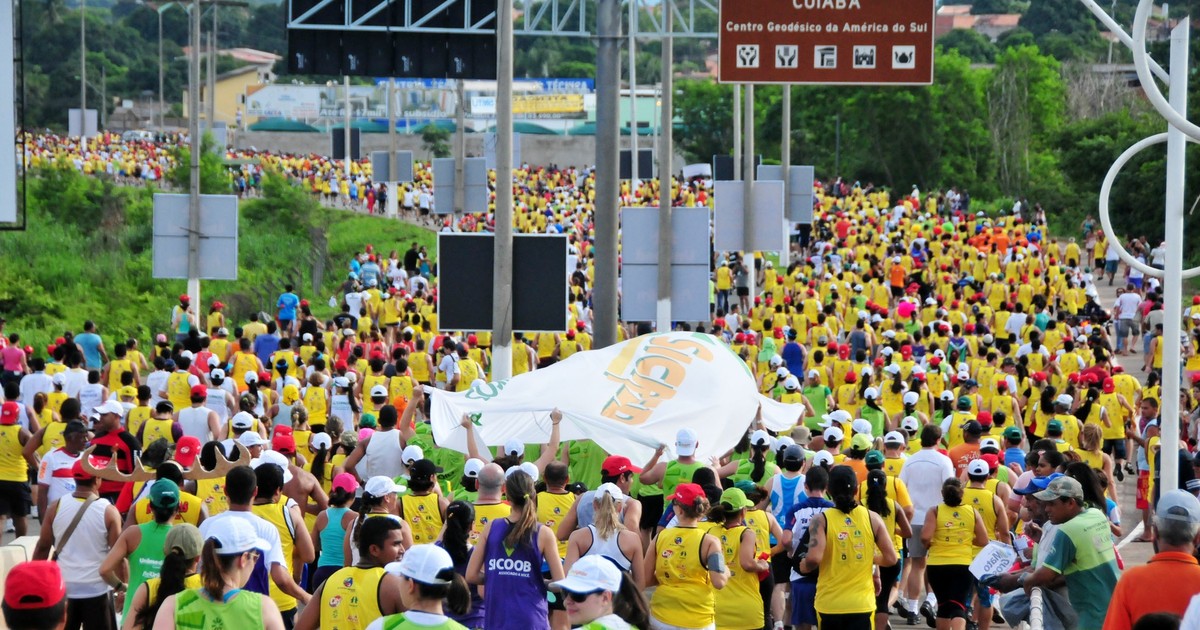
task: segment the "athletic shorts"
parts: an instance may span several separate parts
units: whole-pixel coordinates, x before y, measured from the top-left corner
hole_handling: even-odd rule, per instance
[[[818,621],[814,606],[816,590],[816,580],[805,579],[791,582],[792,608],[792,616],[791,621],[793,626],[802,624],[817,625]]]
[[[23,517],[29,515],[32,501],[30,485],[26,482],[6,481],[0,481],[0,516],[17,517]]]
[[[791,560],[787,553],[779,553],[771,557],[771,571],[773,579],[776,584],[783,584],[790,581],[791,565]]]
[[[739,297],[749,297],[749,287],[738,287],[736,291]]]
[[[820,630],[874,630],[874,613],[833,614],[817,613],[818,621],[817,625]]]
[[[1106,273],[1111,275],[1116,273],[1118,266],[1118,260],[1106,260],[1104,268]]]
[[[1127,458],[1126,443],[1125,439],[1104,439],[1103,451],[1111,457],[1115,459],[1123,460]]]
[[[664,623],[655,618],[651,614],[650,619],[650,628],[653,630],[715,630],[715,625],[710,624],[710,625],[697,629],[685,628]]]
[[[921,540],[920,535],[921,526],[915,524],[912,526],[914,534],[906,540],[909,558],[917,559],[924,558],[928,555],[928,551]]]
[[[1136,502],[1136,508],[1142,510],[1146,510],[1151,508],[1148,493],[1149,495],[1150,480],[1149,471],[1145,470],[1138,470]]]
[[[892,566],[879,568],[881,588],[879,593],[876,597],[876,613],[888,614],[889,610],[889,601],[891,593],[902,571],[902,564],[898,562]]]
[[[929,565],[926,571],[927,579],[934,593],[938,603],[937,618],[942,619],[966,618],[975,580],[969,569],[968,565]]]
[[[639,528],[653,531],[656,527],[664,509],[664,496],[660,494],[656,495],[644,496],[639,497],[642,507],[642,511],[639,523]]]

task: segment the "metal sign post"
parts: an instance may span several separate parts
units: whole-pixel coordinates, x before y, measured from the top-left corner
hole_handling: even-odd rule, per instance
[[[1111,166],[1101,187],[1099,202],[1101,225],[1108,241],[1117,244],[1118,254],[1124,262],[1148,275],[1162,278],[1165,317],[1162,338],[1163,370],[1160,432],[1161,436],[1162,488],[1166,491],[1178,488],[1179,452],[1179,407],[1182,318],[1182,280],[1200,275],[1200,267],[1182,270],[1184,222],[1183,218],[1186,142],[1200,142],[1200,128],[1186,119],[1187,97],[1189,18],[1183,18],[1171,33],[1169,76],[1149,58],[1146,48],[1146,29],[1153,0],[1140,0],[1133,22],[1132,39],[1092,0],[1080,0],[1133,52],[1134,66],[1148,99],[1170,125],[1167,132],[1143,139],[1126,150]],[[1163,271],[1153,268],[1135,259],[1122,245],[1111,224],[1109,198],[1112,186],[1122,167],[1141,150],[1165,141],[1167,145],[1165,220],[1166,263]],[[1171,99],[1164,98],[1152,74],[1152,65],[1154,75],[1167,79]]]

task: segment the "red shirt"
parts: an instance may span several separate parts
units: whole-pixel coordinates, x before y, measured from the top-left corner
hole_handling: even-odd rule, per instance
[[[1139,618],[1147,614],[1157,612],[1167,612],[1182,616],[1186,610],[1193,595],[1200,592],[1200,566],[1195,558],[1188,554],[1176,552],[1162,552],[1153,556],[1146,565],[1126,569],[1116,586],[1109,604],[1104,626],[1105,630],[1129,630]]]

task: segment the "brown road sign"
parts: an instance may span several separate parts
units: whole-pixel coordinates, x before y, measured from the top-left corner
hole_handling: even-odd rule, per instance
[[[719,81],[731,83],[847,84],[868,85],[929,85],[933,81],[934,22],[935,0],[723,0],[720,4]]]

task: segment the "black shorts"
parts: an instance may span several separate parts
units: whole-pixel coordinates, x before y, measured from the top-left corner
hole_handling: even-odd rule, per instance
[[[114,603],[111,593],[99,596],[79,599],[67,598],[66,628],[80,628],[84,630],[114,630],[118,628]]]
[[[817,627],[821,630],[874,630],[874,613],[832,614],[828,614],[817,611],[818,622]]]
[[[639,499],[642,507],[642,511],[639,523],[640,529],[653,531],[657,526],[664,509],[664,495],[659,494],[648,496],[640,496]]]
[[[889,601],[892,589],[897,586],[897,580],[902,570],[902,563],[898,562],[890,567],[880,567],[879,571],[881,586],[880,592],[876,597],[876,612],[887,614],[889,611]]]
[[[771,557],[771,571],[774,582],[778,584],[785,584],[790,582],[791,564],[791,560],[786,553],[779,553]]]
[[[28,482],[0,481],[0,516],[23,517],[29,515],[32,502],[31,488]]]
[[[938,605],[937,618],[942,619],[967,618],[967,609],[973,594],[974,576],[970,573],[968,565],[928,565],[926,571],[927,579],[937,599]]]
[[[739,297],[749,297],[749,287],[737,287],[736,291]]]
[[[904,287],[890,286],[890,293],[893,298],[900,298],[904,296]]]

